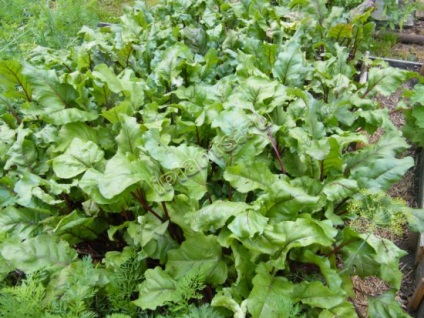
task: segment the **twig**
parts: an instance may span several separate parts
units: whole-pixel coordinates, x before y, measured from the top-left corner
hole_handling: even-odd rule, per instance
[[[154,211],[152,207],[148,205],[145,199],[143,192],[139,189],[134,192],[130,194],[142,205],[143,209],[149,212],[162,222],[164,222],[164,219],[155,211]]]
[[[165,215],[168,221],[169,219],[170,221],[170,217],[167,209],[166,204],[163,200],[161,203],[161,204]]]

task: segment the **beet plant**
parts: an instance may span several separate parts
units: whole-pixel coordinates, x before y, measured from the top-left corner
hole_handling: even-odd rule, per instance
[[[356,317],[351,276],[375,276],[385,281],[392,290],[370,300],[369,317],[407,317],[394,298],[401,282],[399,259],[406,254],[390,241],[348,225],[356,218],[374,213],[351,209],[353,200],[372,200],[374,193],[383,193],[414,164],[412,157],[399,157],[409,146],[383,109],[373,98],[377,92],[389,96],[412,74],[369,60],[369,80],[360,84],[358,66],[374,26],[367,13],[354,16],[344,8],[328,5],[325,0],[279,1],[163,0],[151,8],[137,1],[118,24],[95,30],[86,27],[81,30],[82,44],[70,50],[37,49],[24,61],[0,61],[0,159],[2,163],[0,185],[0,276],[3,282],[0,294],[0,317],[321,317]],[[403,213],[411,225],[420,226],[415,211],[388,205],[386,220]],[[374,143],[368,137],[381,127],[385,133]]]

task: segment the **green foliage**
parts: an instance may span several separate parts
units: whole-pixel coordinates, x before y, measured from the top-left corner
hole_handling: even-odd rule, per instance
[[[0,5],[2,9],[0,13],[1,26],[0,35],[0,42],[1,46],[0,55],[1,58],[15,58],[18,56],[24,56],[38,45],[59,49],[71,47],[80,41],[77,36],[78,31],[85,25],[91,27],[95,27],[99,21],[112,21],[122,14],[122,6],[129,1],[117,0],[92,0],[88,1],[82,0],[0,0]]]
[[[369,307],[368,312],[370,318],[376,317],[375,318],[383,316],[390,318],[405,317],[409,317],[402,309],[397,303],[393,303],[390,299],[392,299],[394,295],[394,292],[389,292],[376,297],[368,298]]]
[[[22,309],[50,317],[275,317],[356,316],[355,310],[349,300],[352,295],[351,275],[380,277],[396,291],[400,286],[399,259],[405,254],[392,243],[348,225],[353,215],[393,222],[403,211],[396,202],[380,195],[375,203],[372,197],[398,180],[413,164],[412,158],[397,157],[409,147],[385,111],[371,98],[377,93],[392,94],[411,74],[374,62],[369,66],[370,82],[360,85],[355,65],[373,29],[367,13],[352,20],[347,12],[324,1],[294,1],[290,4],[262,1],[176,0],[160,2],[150,9],[144,2],[136,2],[119,24],[99,30],[84,27],[80,33],[82,43],[69,50],[38,49],[24,62],[7,60],[0,63],[0,163],[0,273],[5,285],[0,294],[17,294]],[[365,136],[382,127],[386,134],[371,144]],[[15,271],[28,278],[15,286],[10,276]],[[380,214],[380,203],[397,212],[392,215]],[[43,270],[43,280],[31,283],[31,276]],[[26,294],[34,292],[41,301],[33,304]],[[384,302],[397,303],[389,293]],[[416,224],[421,223],[418,214],[411,213]]]
[[[46,305],[43,304],[46,292],[45,288],[42,283],[43,281],[43,272],[36,272],[31,275],[29,275],[27,279],[23,281],[21,285],[17,287],[6,287],[1,289],[0,294],[0,317],[8,317],[12,318],[25,317],[42,317]]]
[[[422,147],[424,146],[424,105],[423,101],[424,95],[424,85],[420,84],[416,84],[413,91],[409,91],[405,93],[406,97],[410,99],[409,102],[411,106],[404,111],[405,119],[405,125],[403,129],[403,132],[408,139],[412,141],[416,145]]]
[[[411,209],[407,207],[405,202],[400,199],[394,199],[388,196],[383,192],[372,192],[368,190],[361,190],[358,194],[348,205],[348,210],[352,215],[354,219],[350,222],[350,226],[359,232],[374,232],[379,229],[387,229],[396,236],[402,236],[408,223],[413,224]]]

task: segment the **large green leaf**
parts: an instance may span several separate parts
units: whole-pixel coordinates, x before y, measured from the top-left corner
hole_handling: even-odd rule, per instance
[[[70,123],[91,121],[97,119],[99,115],[95,112],[91,112],[85,111],[75,108],[69,109],[64,109],[56,111],[43,115],[43,120],[47,123],[55,125],[64,125]]]
[[[300,213],[304,211],[308,211],[318,207],[317,202],[318,204],[319,199],[318,197],[309,195],[303,188],[291,185],[285,180],[282,178],[272,184],[272,188],[265,194],[261,196],[264,202],[264,207],[266,211],[266,216],[275,218],[276,221],[284,219],[292,219]]]
[[[265,226],[268,222],[268,218],[264,216],[258,212],[252,210],[248,210],[241,213],[237,215],[234,219],[228,226],[228,227],[236,236],[241,238],[246,237],[253,237],[256,233],[262,234],[264,230]]]
[[[125,155],[118,153],[113,157],[107,161],[104,173],[98,180],[98,184],[100,192],[106,199],[110,199],[126,190],[129,187],[141,181],[149,182],[155,177],[154,173],[158,171],[153,164],[148,159],[131,161]]]
[[[70,123],[61,127],[59,134],[59,140],[56,151],[65,151],[76,137],[84,141],[91,141],[96,144],[99,144],[99,135],[97,131],[93,128],[84,123]]]
[[[31,133],[29,129],[23,128],[23,126],[19,126],[17,130],[17,137],[14,143],[9,149],[6,154],[8,158],[4,166],[4,169],[8,169],[13,166],[21,167],[25,169],[33,169],[37,164],[38,153],[36,148],[34,142],[28,137]]]
[[[70,110],[77,105],[76,101],[78,94],[74,87],[72,85],[65,83],[61,83],[56,72],[52,70],[44,71],[37,69],[28,69],[25,74],[30,82],[33,89],[33,93],[34,97],[42,108],[38,108],[40,113],[40,114],[47,115],[51,112],[61,110],[66,108]]]
[[[179,249],[168,251],[168,261],[166,265],[166,271],[177,279],[181,278],[194,268],[198,269],[205,277],[205,281],[214,285],[222,284],[227,278],[227,266],[223,258],[221,247],[217,242],[216,236],[205,236],[201,234],[196,234],[189,237],[181,245]]]
[[[198,211],[187,214],[186,219],[190,222],[191,228],[195,231],[215,231],[223,227],[229,218],[233,216],[238,215],[252,208],[247,204],[242,202],[216,201],[211,204],[205,207]]]
[[[139,245],[142,247],[146,246],[151,240],[155,240],[159,236],[164,235],[169,225],[168,221],[162,223],[156,218],[149,214],[150,215],[140,216],[137,223],[133,222],[129,222],[127,232],[129,236],[133,239],[135,245]]]
[[[2,231],[9,233],[10,237],[17,237],[23,240],[34,236],[42,233],[43,226],[40,222],[48,216],[41,212],[27,208],[23,208],[19,209],[12,206],[9,206],[1,211],[0,216],[0,226]]]
[[[391,291],[375,297],[367,297],[368,305],[368,314],[370,318],[377,318],[381,317],[394,318],[407,318],[412,317],[406,313],[401,307],[396,299],[395,291]]]
[[[106,221],[100,218],[90,217],[86,217],[77,211],[75,211],[63,217],[55,217],[48,219],[44,222],[47,226],[45,227],[49,227],[52,225],[56,225],[49,232],[54,234],[61,239],[68,242],[71,246],[79,242],[84,241],[94,240],[103,232],[107,229],[108,225]]]
[[[145,280],[139,287],[139,298],[133,302],[135,304],[143,309],[148,309],[155,310],[157,307],[162,306],[170,302],[178,301],[179,297],[177,290],[177,286],[176,282],[171,275],[164,271],[159,267],[153,269],[149,269],[144,273]]]
[[[406,109],[404,113],[405,119],[405,125],[403,128],[403,132],[406,137],[413,143],[422,147],[424,144],[424,139],[423,135],[424,131],[424,111],[423,113],[424,105],[423,101],[424,91],[424,85],[416,84],[412,92],[411,101],[412,109]]]
[[[359,189],[356,180],[348,179],[339,179],[326,183],[322,189],[322,191],[326,196],[329,201],[340,201],[351,196],[356,193]]]
[[[227,290],[229,289],[223,289],[223,290],[216,294],[214,298],[212,300],[211,305],[215,307],[223,307],[233,312],[234,314],[234,318],[245,318],[246,316],[246,307],[245,303],[241,304],[241,305],[237,303],[237,301],[232,298],[230,291]]]
[[[124,90],[123,86],[121,82],[118,78],[108,66],[104,64],[101,64],[96,66],[94,71],[92,73],[94,77],[99,79],[103,82],[107,84],[108,88],[113,92],[115,93],[119,93],[123,91]]]
[[[64,154],[60,155],[53,159],[53,170],[58,177],[66,179],[72,178],[82,173],[91,168],[95,168],[103,161],[104,153],[96,144],[91,141],[84,142],[78,138],[74,138],[68,149],[67,149]]]
[[[322,308],[329,309],[337,306],[341,304],[346,300],[344,296],[337,291],[334,291],[329,288],[325,286],[319,281],[315,281],[313,282],[303,282],[299,284],[295,284],[293,288],[293,295],[294,299],[312,307]]]
[[[143,135],[144,143],[144,147],[153,159],[157,160],[163,167],[170,170],[163,174],[157,181],[157,185],[165,192],[174,188],[180,192],[185,194],[191,198],[198,200],[202,198],[207,191],[206,183],[208,160],[207,156],[203,149],[197,146],[187,146],[187,144],[183,144],[177,147],[166,145],[169,141],[168,136],[160,136],[156,129],[151,129]]]
[[[77,259],[77,253],[66,242],[57,240],[57,238],[45,235],[40,235],[26,240],[19,244],[15,243],[4,243],[1,247],[0,253],[6,261],[10,263],[10,265],[27,273],[33,272],[43,268],[50,270],[58,270],[68,265]]]
[[[81,190],[90,196],[91,200],[96,203],[101,204],[108,204],[112,203],[117,200],[111,199],[106,199],[101,193],[99,189],[99,182],[103,176],[101,172],[93,168],[89,168],[84,174],[78,182],[78,185]]]
[[[290,316],[291,307],[293,306],[292,296],[293,288],[293,284],[283,277],[279,277],[275,275],[272,275],[267,271],[265,266],[259,266],[257,269],[257,273],[253,280],[253,288],[247,300],[247,307],[253,318],[263,318],[267,317],[271,318],[288,317]]]
[[[286,256],[289,251],[294,248],[309,246],[315,244],[322,246],[330,246],[334,242],[334,238],[337,234],[337,232],[332,226],[331,222],[327,221],[320,221],[314,220],[306,214],[304,217],[300,217],[294,221],[285,221],[274,224],[272,230],[269,228],[265,228],[265,235],[273,238],[273,243],[279,246],[278,253],[274,263],[278,267],[283,268],[285,263]]]
[[[382,94],[387,96],[396,91],[405,80],[406,76],[405,72],[397,68],[386,67],[381,69],[377,68],[372,68],[369,70],[367,84],[367,88],[364,94],[365,95],[374,90],[375,90]]]
[[[294,41],[288,41],[279,54],[274,65],[273,69],[273,73],[274,77],[278,78],[284,85],[289,86],[293,86],[297,87],[301,85],[309,69],[305,66],[305,62],[303,54],[300,49],[300,45]]]
[[[269,169],[264,163],[260,162],[252,162],[244,165],[240,165],[227,167],[224,173],[224,177],[228,182],[240,192],[245,193],[258,189],[266,190],[273,186],[273,185],[277,180],[277,176],[273,175]]]
[[[329,287],[333,291],[338,291],[339,294],[343,294],[345,292],[339,289],[342,285],[342,280],[335,268],[332,268],[330,260],[328,258],[315,254],[310,250],[305,250],[301,256],[300,255],[299,261],[306,263],[314,264],[318,265],[322,274],[325,278]]]
[[[406,252],[402,251],[393,243],[385,239],[378,238],[371,234],[358,234],[349,228],[345,228],[342,233],[343,237],[344,246],[342,250],[344,272],[354,273],[362,277],[370,276],[374,275],[379,277],[391,284],[393,288],[400,289],[402,274],[399,268],[399,262],[400,258],[406,255]]]
[[[142,135],[142,132],[137,122],[136,118],[127,116],[124,114],[120,114],[119,116],[121,123],[121,129],[119,134],[116,138],[117,143],[119,151],[123,152],[124,154],[128,153],[136,155],[140,152],[139,151],[138,146],[140,146],[142,141],[141,139]]]
[[[23,66],[20,61],[12,60],[8,60],[4,61],[0,61],[0,84],[4,90],[4,93],[6,96],[18,98],[23,98],[28,101],[32,101],[32,90],[27,77],[23,73]],[[16,87],[19,87],[23,90],[16,90]]]
[[[14,179],[7,177],[2,177],[4,178],[0,178],[0,208],[11,206],[15,203],[16,195],[14,191],[13,190],[13,185],[15,181]]]
[[[257,110],[259,114],[272,111],[276,104],[272,102],[276,93],[278,84],[277,82],[268,80],[268,79],[261,77],[249,77],[245,82],[241,82],[237,92],[231,96],[230,100],[226,103],[226,107],[231,106],[242,107],[248,109],[253,109]]]
[[[155,67],[154,71],[160,81],[167,85],[169,88],[174,87],[179,87],[183,82],[183,78],[179,76],[182,70],[184,64],[184,60],[191,61],[192,57],[192,52],[185,44],[177,43],[163,51],[161,60]]]
[[[412,157],[396,158],[397,153],[405,150],[409,147],[405,141],[395,132],[390,132],[382,136],[377,143],[370,147],[364,148],[354,155],[350,155],[347,159],[347,168],[350,173],[350,178],[358,181],[359,188],[380,188],[384,190],[388,188],[393,183],[399,180],[404,174],[414,163]]]

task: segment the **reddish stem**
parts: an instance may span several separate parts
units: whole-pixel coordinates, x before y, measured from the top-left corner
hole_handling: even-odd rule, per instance
[[[282,162],[282,160],[280,156],[279,152],[277,148],[275,139],[272,137],[270,127],[267,128],[268,133],[267,134],[271,142],[273,148],[278,160],[280,167],[281,170],[283,174],[286,174],[286,171]]]

